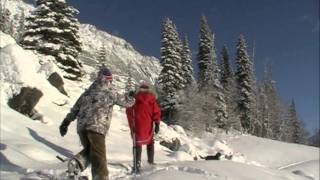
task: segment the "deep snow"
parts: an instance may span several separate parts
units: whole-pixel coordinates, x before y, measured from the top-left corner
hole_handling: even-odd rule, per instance
[[[115,106],[110,131],[106,139],[108,165],[110,173],[110,179],[116,179],[171,180],[181,179],[186,180],[196,179],[201,180],[205,179],[220,180],[303,180],[312,179],[319,180],[319,148],[280,142],[247,135],[238,134],[234,132],[227,135],[223,133],[207,134],[199,138],[188,136],[180,126],[169,127],[161,123],[160,131],[155,144],[156,153],[155,160],[158,165],[152,166],[146,164],[146,153],[143,149],[143,161],[142,174],[138,176],[129,175],[132,158],[132,146],[124,110]],[[47,82],[46,77],[47,71],[57,70],[51,63],[52,68],[42,68],[38,62],[38,57],[33,52],[24,50],[20,47],[6,34],[0,33],[1,59],[0,63],[1,97],[0,117],[1,123],[1,131],[0,158],[1,162],[0,171],[1,179],[36,179],[40,177],[51,177],[62,178],[66,165],[55,158],[57,154],[68,158],[82,149],[76,133],[75,122],[70,125],[68,133],[65,137],[60,137],[58,129],[59,125],[77,98],[90,84],[87,78],[82,83],[65,80],[65,88],[70,97],[65,96],[61,94]],[[37,87],[45,93],[36,108],[44,117],[44,122],[34,121],[29,118],[18,113],[7,106],[7,100],[23,86]],[[199,155],[214,154],[219,151],[225,154],[233,154],[232,160],[209,161],[199,160],[194,162],[193,157]],[[181,151],[173,152],[159,144],[159,139],[171,139],[176,137],[181,138],[182,146]],[[82,173],[90,176],[90,169]],[[66,106],[57,106],[62,102],[66,102]],[[85,67],[88,72],[93,70],[89,67]],[[116,87],[124,87],[120,83]]]

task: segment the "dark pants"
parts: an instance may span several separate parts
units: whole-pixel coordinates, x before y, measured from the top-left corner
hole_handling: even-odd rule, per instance
[[[105,137],[104,135],[89,131],[83,131],[79,133],[80,140],[82,145],[83,145],[84,149],[76,155],[75,154],[75,159],[79,161],[80,167],[82,171],[91,163],[91,167],[92,177],[93,180],[108,180],[108,173],[106,156]]]
[[[138,168],[138,170],[141,166],[141,160],[142,146],[140,145],[138,145],[133,148],[134,166],[134,168]],[[151,143],[147,145],[147,153],[148,163],[150,164],[154,164],[154,142],[151,142]]]

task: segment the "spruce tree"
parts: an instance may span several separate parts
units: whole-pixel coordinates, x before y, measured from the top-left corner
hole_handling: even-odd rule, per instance
[[[15,32],[14,21],[13,20],[9,20],[7,32],[7,34],[11,35],[14,39],[15,37]]]
[[[280,98],[279,94],[278,94],[275,82],[272,77],[272,69],[270,64],[266,64],[265,66],[264,79],[264,92],[266,96],[266,102],[264,103],[267,103],[268,109],[267,113],[269,118],[269,123],[272,133],[270,138],[278,140],[282,139],[281,138],[281,123],[282,125],[284,120],[283,117],[283,108]]]
[[[229,89],[230,87],[230,82],[233,76],[233,73],[230,64],[229,59],[229,55],[228,50],[226,45],[224,45],[221,54],[221,62],[220,66],[221,72],[221,82],[222,86],[226,89]]]
[[[198,65],[199,69],[198,78],[198,84],[200,89],[201,89],[206,86],[209,86],[213,84],[213,70],[214,72],[213,65],[214,67],[213,62],[215,57],[213,39],[213,35],[208,24],[206,17],[204,15],[201,17],[200,26],[200,35],[199,50],[197,56]]]
[[[186,87],[192,85],[194,82],[195,81],[193,75],[192,58],[191,52],[190,49],[188,39],[186,34],[183,43],[182,59],[182,63],[183,77],[185,83],[184,87]]]
[[[227,127],[227,121],[228,117],[227,108],[227,104],[225,100],[225,97],[223,89],[219,82],[220,81],[215,81],[217,82],[215,86],[215,116],[216,116],[215,120],[219,129],[220,128],[227,130],[230,127]]]
[[[227,129],[231,128],[239,130],[241,129],[241,126],[239,118],[239,113],[237,107],[237,100],[236,102],[237,97],[236,84],[234,74],[231,67],[229,59],[229,55],[228,50],[226,45],[224,45],[221,53],[220,70],[221,70],[220,75],[220,81],[225,93],[225,99],[227,106],[227,112],[228,116],[227,125]]]
[[[241,34],[237,45],[236,56],[236,66],[237,64],[236,78],[239,96],[238,102],[238,106],[240,114],[240,119],[242,127],[244,132],[248,133],[252,133],[254,131],[253,126],[256,116],[256,103],[255,80],[253,66],[253,62],[249,58],[247,51],[246,43],[244,38]]]
[[[99,48],[98,53],[98,57],[97,55],[98,61],[98,63],[101,64],[107,65],[106,58],[106,49],[104,44]]]
[[[297,143],[301,144],[306,143],[306,131],[305,131],[303,123],[300,121],[297,113],[295,103],[293,99],[289,107],[288,113],[288,117],[289,125],[291,128],[291,138],[290,142]]]
[[[125,90],[126,92],[135,91],[135,83],[132,76],[132,64],[131,60],[128,64],[128,78],[125,86]]]
[[[1,4],[0,9],[0,30],[5,33],[9,34],[10,28],[10,16],[11,14],[9,10],[4,7],[6,6]]]
[[[263,83],[259,88],[258,95],[258,100],[257,104],[258,108],[258,113],[257,117],[258,119],[257,121],[259,126],[254,128],[256,133],[254,133],[255,135],[266,138],[271,138],[272,136],[272,130],[270,126],[270,112],[268,104],[268,99],[266,94],[265,93],[265,88]]]
[[[224,90],[220,82],[220,70],[217,63],[216,51],[215,50],[214,35],[211,30],[208,24],[206,17],[203,15],[200,22],[200,32],[199,51],[197,57],[199,69],[199,73],[198,82],[200,93],[201,93],[208,98],[202,105],[204,109],[207,109],[212,103],[213,107],[208,110],[214,111],[214,118],[207,120],[207,130],[211,131],[214,126],[225,129],[227,128],[227,106],[226,104]]]
[[[72,80],[79,80],[82,75],[81,68],[81,63],[77,60],[81,47],[80,38],[78,33],[79,27],[79,21],[74,17],[78,12],[75,8],[68,6],[64,0],[36,0],[36,8],[26,20],[26,29],[27,29],[22,38],[21,45],[25,48],[35,50],[40,54],[53,56],[58,67],[65,72],[63,76]]]
[[[20,40],[21,42],[22,36],[26,30],[25,23],[25,14],[23,9],[20,10],[21,12],[20,16],[19,14],[18,23],[16,39],[19,44]]]
[[[310,145],[317,147],[320,147],[320,129],[317,129],[309,139],[310,143]]]
[[[215,114],[215,122],[217,123],[217,127],[223,129],[227,130],[230,127],[227,127],[227,121],[228,117],[227,108],[227,104],[225,95],[225,91],[223,87],[220,82],[220,69],[218,65],[216,56],[214,42],[214,38],[213,41],[213,51],[212,55],[213,55],[211,66],[213,67],[209,68],[209,69],[213,71],[209,74],[212,74],[212,81],[213,85],[212,90],[214,94],[214,102],[215,106],[214,110]],[[211,87],[208,88],[211,89]]]
[[[185,66],[184,64],[186,63],[183,58],[184,50],[183,43],[180,37],[176,27],[173,23],[174,29],[176,29],[177,36],[176,45],[177,52],[178,52],[180,57],[178,62],[177,63],[177,82],[177,89],[178,91],[184,89],[187,83],[186,74],[186,72],[184,66]]]
[[[291,124],[288,117],[288,113],[289,112],[285,112],[287,113],[286,115],[285,113],[286,117],[282,122],[280,126],[281,130],[281,135],[280,140],[286,142],[291,142],[291,138],[292,140],[291,136],[292,132],[290,131],[292,131]],[[269,138],[272,139],[272,136]]]
[[[165,18],[162,25],[161,40],[161,50],[160,48],[161,53],[160,62],[162,69],[158,78],[157,84],[160,95],[160,105],[164,115],[164,120],[168,123],[173,123],[173,114],[177,108],[175,108],[177,97],[177,91],[181,89],[183,86],[182,82],[183,78],[181,75],[181,54],[182,50],[181,42],[175,25],[169,18]]]

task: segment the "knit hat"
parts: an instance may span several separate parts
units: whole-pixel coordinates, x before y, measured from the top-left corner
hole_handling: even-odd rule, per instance
[[[99,70],[98,75],[99,76],[106,76],[104,77],[108,80],[112,80],[112,75],[111,71],[107,68],[105,67],[103,67]]]
[[[149,89],[149,84],[145,81],[141,80],[140,83],[140,84],[139,88],[142,89]]]

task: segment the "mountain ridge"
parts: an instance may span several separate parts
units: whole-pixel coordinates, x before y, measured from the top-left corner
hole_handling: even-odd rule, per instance
[[[140,80],[145,80],[150,82],[155,83],[157,77],[161,69],[158,58],[151,56],[145,56],[135,50],[133,46],[123,38],[116,36],[102,30],[98,29],[95,25],[87,24],[80,24],[79,31],[80,38],[82,42],[82,46],[83,52],[79,56],[79,60],[83,63],[96,69],[100,62],[99,63],[97,59],[98,55],[97,56],[98,51],[104,43],[106,50],[106,64],[111,70],[115,74],[121,76],[127,77],[128,73],[128,64],[131,63],[131,72],[133,79],[137,82]],[[14,17],[19,17],[22,12],[27,16],[35,7],[21,0],[1,0],[1,4],[4,8],[9,10],[11,14],[10,18],[13,22],[15,30],[17,29],[19,21]],[[85,72],[86,75],[92,72]]]

